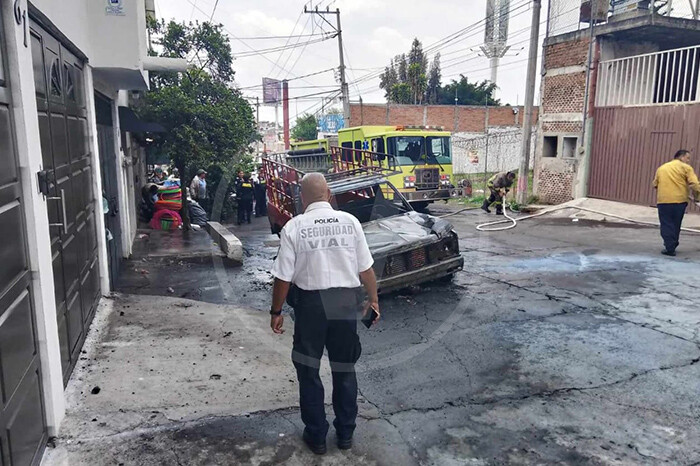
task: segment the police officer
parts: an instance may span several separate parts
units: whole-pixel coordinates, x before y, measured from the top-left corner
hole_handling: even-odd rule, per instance
[[[515,173],[509,171],[495,174],[488,180],[487,185],[490,191],[490,195],[489,198],[485,199],[481,207],[485,212],[489,213],[491,212],[489,208],[492,204],[496,204],[496,215],[503,215],[503,199],[510,189],[515,179]]]
[[[357,331],[357,321],[362,308],[360,284],[364,285],[369,300],[363,308],[366,314],[370,306],[378,310],[377,286],[372,257],[359,221],[348,213],[334,210],[329,203],[330,191],[323,175],[319,173],[306,174],[301,183],[304,214],[292,218],[282,230],[280,249],[272,269],[274,281],[271,311],[271,328],[276,335],[284,332],[281,311],[285,298],[294,309],[294,333],[292,357],[299,383],[301,416],[305,426],[303,438],[308,447],[316,454],[324,454],[326,450],[326,437],[329,427],[325,414],[323,385],[319,375],[320,360],[326,347],[332,370],[334,423],[339,449],[351,449],[357,413],[357,383],[354,366],[362,352]]]
[[[254,185],[255,195],[255,213],[256,217],[261,217],[267,215],[267,203],[266,192],[267,188],[266,179],[260,173],[258,180]]]
[[[237,185],[237,190],[236,194],[238,203],[237,222],[239,226],[244,222],[251,223],[251,216],[253,204],[254,191],[252,182],[250,179],[250,175],[246,174],[243,178]]]

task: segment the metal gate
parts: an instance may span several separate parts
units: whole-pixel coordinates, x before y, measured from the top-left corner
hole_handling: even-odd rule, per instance
[[[35,325],[35,314],[32,304],[26,240],[26,225],[22,207],[23,201],[10,109],[10,95],[4,57],[4,41],[0,20],[0,167],[0,252],[0,353],[0,465],[24,466],[38,463],[47,439],[47,434],[41,387],[41,376]]]
[[[99,282],[97,260],[97,242],[92,184],[93,170],[88,136],[86,102],[83,78],[83,62],[33,20],[31,26],[31,42],[43,163],[48,179],[47,196],[59,337],[64,379],[66,383],[76,363],[99,297]]]
[[[674,153],[680,149],[690,150],[693,155],[692,164],[697,173],[700,168],[700,104],[682,104],[676,105],[596,108],[595,115],[589,187],[589,196],[628,203],[652,206],[656,204],[656,196],[652,183],[657,168],[662,164],[672,159]],[[694,205],[691,210],[698,210]]]
[[[121,243],[121,226],[119,216],[117,179],[118,175],[114,139],[114,131],[112,117],[112,101],[96,93],[95,100],[97,127],[97,135],[100,157],[101,175],[103,190],[103,198],[108,202],[109,212],[104,215],[105,225],[112,237],[107,238],[107,247],[109,267],[110,283],[113,287],[118,277],[121,263],[120,247]]]

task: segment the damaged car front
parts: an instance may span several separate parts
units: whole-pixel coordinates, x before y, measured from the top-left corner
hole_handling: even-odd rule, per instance
[[[367,241],[375,262],[373,267],[377,276],[380,293],[385,293],[390,291],[439,279],[448,278],[463,267],[464,259],[460,254],[458,238],[451,224],[443,219],[414,211],[398,190],[381,176],[369,176],[348,178],[335,181],[329,179],[329,186],[333,195],[333,202],[337,208],[355,215],[362,223]]]

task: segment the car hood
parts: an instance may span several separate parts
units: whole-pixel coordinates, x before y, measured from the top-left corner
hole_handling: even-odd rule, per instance
[[[437,241],[452,232],[452,225],[445,220],[433,216],[412,211],[404,214],[388,217],[363,224],[363,228],[370,250],[374,253],[401,248],[416,243]]]

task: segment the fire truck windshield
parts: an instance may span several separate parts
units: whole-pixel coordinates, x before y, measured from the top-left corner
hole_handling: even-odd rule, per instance
[[[419,136],[397,136],[397,137],[387,137],[387,153],[396,157],[397,165],[418,165],[428,163],[451,164],[450,143],[450,138],[445,136],[431,136],[427,137]]]

